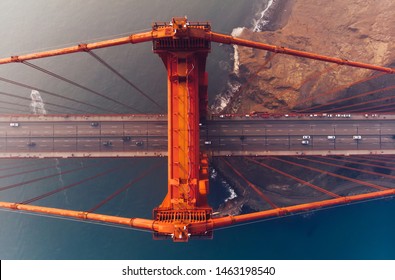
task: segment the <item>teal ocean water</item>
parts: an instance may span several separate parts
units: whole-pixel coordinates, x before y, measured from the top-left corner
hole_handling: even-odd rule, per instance
[[[169,240],[155,241],[150,233],[117,227],[8,211],[0,211],[0,259],[395,259],[395,223],[393,217],[395,210],[395,200],[384,199],[300,215],[234,227],[216,231],[213,240],[192,240],[187,243],[174,243]],[[231,0],[215,1],[206,0],[198,1],[191,0],[109,1],[90,0],[84,1],[56,1],[33,0],[21,1],[3,0],[0,4],[2,13],[1,38],[5,38],[0,47],[0,57],[13,55],[112,37],[119,34],[125,35],[150,28],[152,21],[168,21],[173,16],[187,15],[190,20],[210,20],[215,31],[230,33],[236,27],[252,25],[252,19],[265,7],[258,0],[244,1]],[[74,209],[89,209],[151,167],[160,164],[151,174],[135,184],[121,196],[117,197],[96,211],[102,213],[134,217],[151,217],[151,210],[160,203],[166,192],[166,158],[152,159],[50,159],[29,161],[0,159],[0,176],[44,166],[54,166],[49,169],[1,179],[1,187],[53,174],[53,177],[8,190],[0,192],[0,200],[12,201],[28,199],[54,189],[65,186],[117,167],[117,170],[55,195],[38,201],[33,204]],[[124,102],[138,107],[149,113],[158,113],[157,109],[101,66],[83,53],[69,56],[45,59],[34,63]],[[166,103],[166,75],[160,59],[152,53],[151,45],[147,44],[117,47],[95,52],[128,77],[145,92],[162,104]],[[22,65],[9,65],[0,68],[1,76],[99,105],[121,113],[128,113],[127,109],[72,87],[68,84],[47,77]],[[232,66],[232,47],[214,45],[207,64],[210,80],[209,94],[211,100],[226,86],[228,73]],[[219,204],[227,195],[220,180],[213,180],[209,183],[213,193],[210,198],[213,204]],[[2,83],[0,91],[11,92],[16,95],[30,97],[30,90]],[[42,94],[43,101],[65,105],[84,110],[93,109]],[[1,169],[24,164],[30,165],[5,171]],[[81,170],[60,175],[68,170],[77,169]],[[31,112],[27,101],[26,108],[26,113]],[[0,101],[10,100],[0,95]]]

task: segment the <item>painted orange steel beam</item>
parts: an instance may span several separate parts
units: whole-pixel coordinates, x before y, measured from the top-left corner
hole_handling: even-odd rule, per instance
[[[154,221],[152,220],[137,218],[129,218],[98,214],[72,210],[56,208],[38,206],[22,204],[10,202],[0,202],[0,208],[25,211],[50,215],[56,216],[67,217],[84,220],[98,221],[101,222],[110,223],[128,226],[135,228],[144,229],[152,231],[154,228]]]
[[[207,33],[207,39],[208,39],[214,42],[226,44],[231,44],[259,49],[277,53],[281,53],[289,55],[307,58],[326,62],[335,63],[341,65],[346,65],[354,67],[374,70],[391,74],[395,74],[395,69],[393,68],[385,67],[364,63],[354,61],[350,61],[345,59],[322,55],[310,52],[302,51],[297,50],[279,46],[262,43],[244,39],[238,38],[232,36],[214,32]]]
[[[130,36],[114,39],[96,42],[85,44],[81,44],[69,47],[62,48],[40,52],[21,55],[18,55],[0,59],[0,64],[5,64],[17,62],[20,62],[37,59],[74,53],[83,52],[109,47],[121,45],[126,44],[134,44],[152,41],[155,37],[159,36],[158,32],[150,31],[149,32],[139,33],[130,35]]]
[[[395,189],[390,189],[386,190],[349,196],[348,196],[315,202],[291,206],[268,210],[258,212],[235,216],[229,216],[217,218],[212,219],[212,225],[213,229],[228,227],[240,223],[244,223],[274,217],[285,216],[291,214],[320,209],[332,206],[339,205],[348,204],[354,202],[395,195]]]
[[[395,189],[389,189],[387,190],[337,198],[310,203],[278,208],[252,213],[242,215],[213,218],[207,221],[198,222],[191,224],[189,228],[190,232],[202,232],[231,226],[235,224],[249,222],[274,217],[284,216],[295,213],[314,210],[337,205],[348,204],[354,202],[395,195]],[[153,220],[137,218],[131,218],[105,215],[72,210],[46,207],[20,204],[11,202],[0,202],[0,208],[7,209],[24,211],[43,214],[51,216],[68,217],[83,220],[96,221],[128,226],[134,228],[152,231],[171,230],[171,226],[161,225]]]

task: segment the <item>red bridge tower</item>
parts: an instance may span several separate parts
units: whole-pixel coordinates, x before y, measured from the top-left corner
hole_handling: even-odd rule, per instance
[[[153,50],[161,57],[167,70],[168,76],[168,192],[161,205],[154,210],[155,236],[171,235],[174,241],[187,241],[189,236],[212,237],[211,223],[207,222],[211,219],[212,210],[207,203],[208,181],[208,161],[207,156],[199,152],[199,121],[206,118],[207,110],[207,97],[208,76],[205,70],[207,54],[210,50],[210,41],[205,38],[211,28],[208,23],[189,23],[186,18],[173,18],[172,23],[155,23],[152,30],[158,33],[158,38],[153,38]]]

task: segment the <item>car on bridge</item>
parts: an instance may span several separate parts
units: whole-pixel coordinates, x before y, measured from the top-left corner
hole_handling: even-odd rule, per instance
[[[19,127],[19,123],[10,123],[10,127]]]
[[[302,139],[311,139],[311,136],[309,135],[306,135],[302,136]]]
[[[140,141],[136,141],[135,144],[135,145],[140,147],[144,145],[144,142]]]
[[[302,140],[301,143],[303,145],[309,145],[310,143],[310,141],[308,140]]]
[[[31,148],[36,146],[36,143],[34,142],[29,142],[28,141],[27,146]]]
[[[99,123],[97,122],[91,122],[91,126],[94,127],[100,126],[99,125]]]
[[[131,141],[131,136],[123,136],[122,139],[123,142],[127,142]]]
[[[332,135],[330,135],[326,137],[328,138],[326,139],[331,140],[335,140],[336,136]]]
[[[112,142],[110,141],[103,141],[103,146],[106,147],[111,147],[112,146]]]
[[[353,138],[353,140],[361,140],[362,138],[362,136],[360,135],[354,135]]]

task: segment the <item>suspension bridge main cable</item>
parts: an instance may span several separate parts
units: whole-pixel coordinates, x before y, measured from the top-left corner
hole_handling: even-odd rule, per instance
[[[149,100],[163,111],[164,111],[165,113],[166,109],[158,103],[134,84],[124,76],[121,74],[106,62],[100,57],[96,54],[91,51],[87,50],[87,53],[103,65],[128,84]]]
[[[121,102],[113,98],[107,96],[103,94],[89,88],[73,81],[57,74],[53,72],[26,61],[22,61],[22,63],[32,68],[58,79],[70,84],[87,91],[117,104],[128,108],[129,109],[136,111],[138,113],[142,113],[141,111],[135,108]]]
[[[18,82],[1,77],[0,76],[0,81],[1,81],[18,86],[26,88],[30,90],[32,90],[33,89],[46,94],[60,98],[70,101],[74,102],[88,106],[92,107],[96,109],[105,111],[113,113],[116,113],[116,111],[114,111],[95,105],[82,101],[69,97],[68,97],[41,89],[34,86],[29,85]]]
[[[395,74],[395,69],[393,68],[385,67],[364,63],[328,56],[318,54],[310,52],[296,50],[280,46],[272,45],[254,41],[239,38],[224,34],[214,32],[210,31],[207,35],[206,38],[214,42],[226,44],[230,44],[260,49],[276,53],[280,53],[295,56],[302,57],[310,59],[334,63],[341,65],[345,65],[353,67],[368,69],[374,70],[391,74]]]

